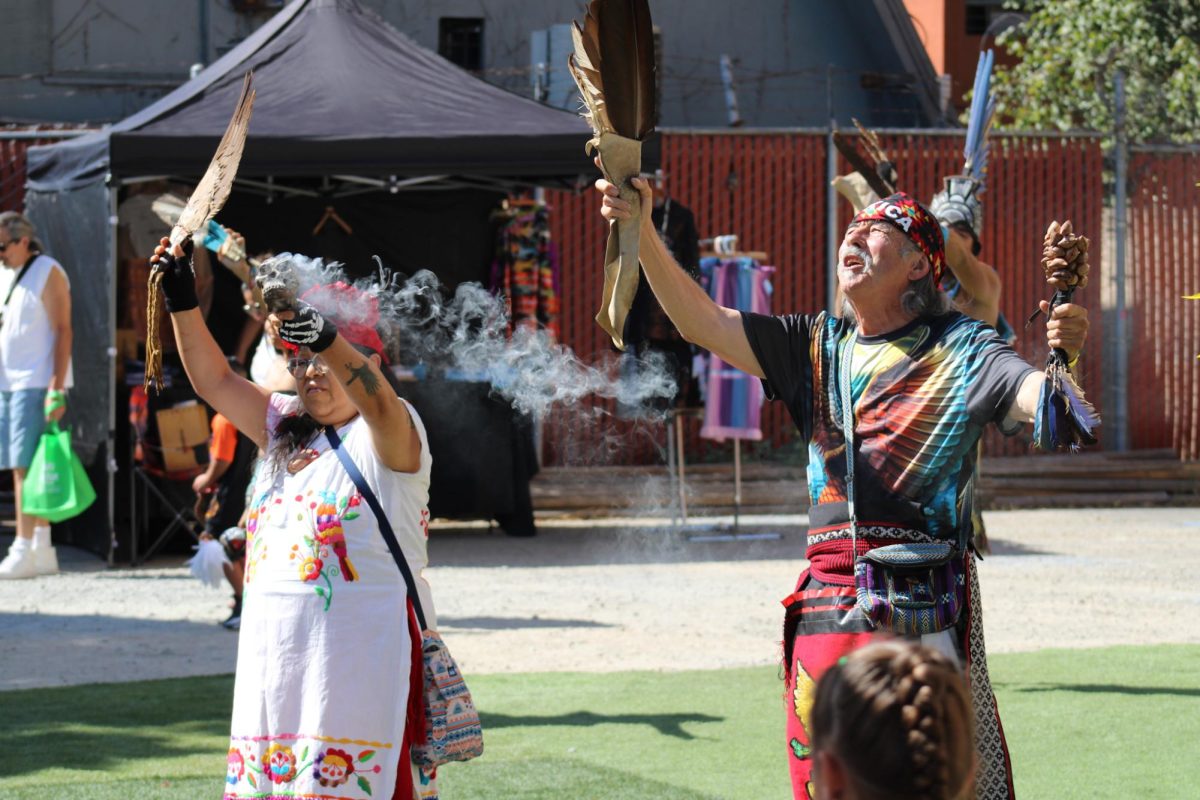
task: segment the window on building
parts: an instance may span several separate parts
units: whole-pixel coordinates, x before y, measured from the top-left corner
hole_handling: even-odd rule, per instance
[[[975,5],[967,5],[965,9],[965,31],[967,35],[978,36],[983,35],[987,29],[989,22],[989,8],[985,6]]]
[[[1004,0],[966,0],[965,11],[965,34],[969,36],[997,35],[1023,20],[1028,15],[1004,9]]]
[[[438,51],[440,55],[464,69],[478,71],[482,69],[483,61],[483,32],[484,20],[480,18],[458,18],[444,17],[439,19]]]

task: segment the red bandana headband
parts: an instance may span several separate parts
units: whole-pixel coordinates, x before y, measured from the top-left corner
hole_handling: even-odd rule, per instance
[[[330,284],[315,286],[304,292],[301,299],[309,303],[337,326],[338,333],[351,344],[367,348],[380,355],[384,364],[388,363],[382,340],[376,328],[379,318],[378,299],[368,293],[340,281]]]
[[[900,192],[864,207],[853,219],[851,225],[865,221],[882,220],[891,223],[903,232],[929,261],[935,285],[939,284],[945,267],[944,241],[940,223],[929,211],[912,197]]]

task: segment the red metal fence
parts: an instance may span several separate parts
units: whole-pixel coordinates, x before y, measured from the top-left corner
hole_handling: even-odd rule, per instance
[[[1129,412],[1130,444],[1132,448],[1172,447],[1185,459],[1200,459],[1200,303],[1182,299],[1184,295],[1200,293],[1200,169],[1200,152],[1132,152],[1129,167],[1129,263],[1127,289],[1130,337],[1129,378]]]
[[[775,267],[773,311],[815,311],[825,307],[827,280],[826,136],[812,133],[758,133],[732,135],[672,133],[663,136],[663,164],[671,194],[694,211],[702,237],[736,232],[742,248],[767,251]],[[997,267],[1003,281],[1002,311],[1020,332],[1018,349],[1036,365],[1046,356],[1041,326],[1021,330],[1022,322],[1048,293],[1040,274],[1041,242],[1046,225],[1053,219],[1069,218],[1094,240],[1094,264],[1102,258],[1102,153],[1097,139],[1018,136],[993,138],[983,231],[983,258]],[[566,192],[551,192],[553,232],[563,254],[564,342],[583,356],[608,350],[607,338],[591,319],[599,305],[600,266],[605,228],[591,190],[579,196]],[[899,133],[883,136],[883,144],[896,161],[903,189],[928,200],[940,187],[942,177],[961,168],[963,139],[956,135]],[[602,432],[623,432],[622,423],[601,420],[590,440],[597,442],[592,458],[636,463],[654,457],[654,443],[662,445],[662,433],[635,437],[638,444],[610,455],[599,444]],[[769,404],[763,415],[764,434],[775,447],[791,440],[793,428],[780,404]],[[1080,301],[1094,308],[1090,341],[1098,344],[1103,334],[1097,280],[1079,294]],[[1102,378],[1098,346],[1091,347],[1085,373],[1085,391],[1099,400]],[[1014,454],[1028,451],[1029,436],[1008,439],[992,433],[988,452]],[[573,442],[578,440],[577,423],[561,420],[547,427],[548,458],[558,460],[559,426],[570,425]],[[694,422],[687,443],[689,458],[704,458],[715,445],[698,439]],[[839,231],[850,220],[849,204],[838,198]],[[599,413],[613,411],[610,404],[597,405]]]
[[[1200,302],[1181,299],[1200,288],[1200,151],[1134,151],[1130,160],[1128,297],[1131,344],[1128,389],[1130,443],[1133,448],[1173,447],[1185,459],[1200,459]],[[736,233],[743,248],[767,251],[777,270],[772,308],[777,312],[817,310],[826,303],[826,136],[816,132],[719,134],[680,132],[663,135],[663,163],[672,195],[694,211],[701,236]],[[1002,310],[1019,332],[1018,350],[1035,364],[1044,357],[1041,325],[1022,330],[1022,321],[1047,293],[1038,270],[1042,232],[1052,218],[1068,218],[1093,239],[1094,265],[1105,264],[1103,158],[1097,137],[997,136],[993,138],[989,186],[984,198],[983,258],[997,267],[1003,282]],[[563,264],[563,342],[587,361],[612,356],[611,344],[592,319],[599,304],[604,228],[592,190],[548,192],[553,232]],[[612,401],[593,400],[568,414],[558,414],[546,424],[546,457],[553,463],[640,463],[657,459],[664,441],[663,425],[618,421]],[[943,177],[961,166],[961,136],[936,133],[895,132],[882,137],[896,162],[903,187],[922,199],[932,197]],[[60,138],[48,129],[44,139],[13,138],[0,129],[0,210],[22,208],[27,147]],[[1084,364],[1084,387],[1104,412],[1102,275],[1093,273],[1095,280],[1078,297],[1091,311],[1092,328]],[[782,406],[769,404],[762,419],[770,447],[792,440],[792,427]],[[1007,439],[992,433],[988,452],[1008,454],[1028,452],[1028,435]],[[696,423],[689,423],[688,458],[701,458],[729,446],[698,440]],[[849,205],[838,199],[838,229],[848,221]]]

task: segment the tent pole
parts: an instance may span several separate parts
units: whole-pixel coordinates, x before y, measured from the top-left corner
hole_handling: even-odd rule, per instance
[[[116,440],[117,365],[118,351],[116,344],[118,263],[117,259],[118,217],[117,210],[118,188],[111,175],[108,180],[109,202],[109,239],[108,258],[110,266],[109,278],[108,315],[110,342],[108,349],[109,372],[108,381],[109,421],[106,444],[108,521],[109,545],[107,563],[111,568],[114,564],[116,541],[115,518],[115,475],[118,468],[115,449]]]

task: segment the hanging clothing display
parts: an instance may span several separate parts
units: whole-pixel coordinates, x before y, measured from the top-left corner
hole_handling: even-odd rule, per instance
[[[561,292],[561,270],[556,251],[551,241],[547,208],[543,203],[516,207],[511,217],[502,225],[497,235],[496,257],[491,270],[490,290],[505,297],[510,322],[509,333],[520,327],[544,329],[557,340],[561,338],[560,302]]]
[[[764,398],[763,386],[758,379],[728,364],[711,353],[706,358],[703,383],[705,409],[704,420],[700,436],[711,439],[739,439],[762,440],[761,409]],[[727,258],[709,257],[701,260],[702,282],[711,298],[719,305],[741,311],[769,314],[772,286],[769,278],[775,267],[763,266],[751,258]]]

